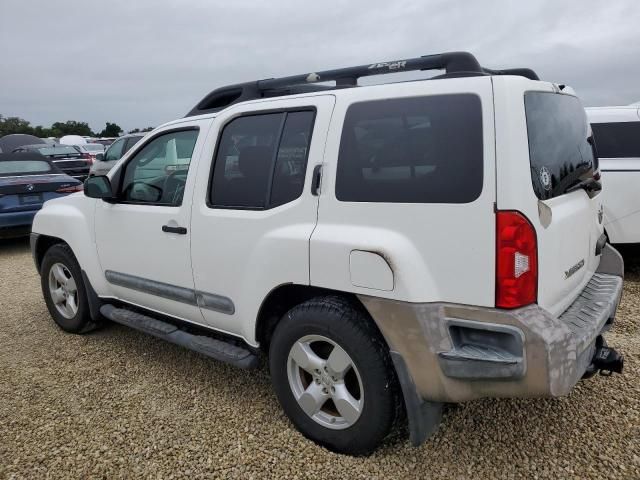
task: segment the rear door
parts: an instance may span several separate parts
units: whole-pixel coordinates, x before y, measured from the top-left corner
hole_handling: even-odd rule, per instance
[[[601,196],[597,190],[571,189],[578,183],[593,180],[597,162],[589,125],[579,98],[548,83],[530,81],[518,78],[494,78],[496,113],[497,175],[497,209],[502,210],[518,210],[527,217],[536,230],[538,253],[538,303],[555,315],[562,313],[573,301],[589,280],[599,265],[599,258],[596,254],[596,244],[603,233]]]
[[[199,304],[206,322],[214,328],[242,337],[254,344],[255,322],[261,303],[275,287],[285,284],[309,284],[309,241],[317,219],[318,197],[311,192],[312,177],[316,167],[322,163],[327,131],[334,103],[332,94],[240,104],[227,109],[216,117],[208,139],[196,185],[191,226],[193,271]]]

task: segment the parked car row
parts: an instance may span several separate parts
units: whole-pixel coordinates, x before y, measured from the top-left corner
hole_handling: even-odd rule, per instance
[[[276,396],[293,425],[307,437],[333,451],[365,455],[377,447],[398,422],[407,422],[410,441],[418,446],[438,428],[443,404],[487,397],[553,397],[567,395],[581,379],[600,373],[622,373],[623,357],[603,337],[615,319],[622,290],[624,267],[620,255],[606,240],[603,211],[609,171],[600,176],[596,147],[583,105],[570,87],[541,80],[528,68],[497,70],[484,69],[470,53],[454,52],[225,86],[206,95],[185,117],[156,128],[127,153],[107,175],[92,175],[84,183],[84,194],[51,201],[35,216],[31,244],[46,304],[55,324],[69,333],[86,333],[108,319],[242,368],[256,368],[266,356]],[[433,79],[358,87],[361,77],[417,70],[445,71]],[[126,149],[128,140],[112,144],[114,160]]]
[[[33,217],[46,200],[82,190],[82,183],[89,175],[94,164],[100,174],[107,173],[113,164],[145,134],[136,134],[128,135],[117,140],[105,159],[105,146],[98,143],[86,143],[83,137],[73,135],[62,137],[57,143],[51,139],[41,139],[32,135],[20,134],[11,134],[0,138],[0,215],[0,238],[29,233]]]
[[[82,190],[82,182],[65,173],[53,162],[48,158],[33,152],[22,153],[0,153],[0,237],[29,234],[34,215],[41,208],[45,201],[67,195]]]

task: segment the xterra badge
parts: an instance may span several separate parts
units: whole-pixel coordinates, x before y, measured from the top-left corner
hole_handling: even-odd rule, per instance
[[[602,224],[603,220],[604,213],[603,206],[601,205],[597,213],[597,217],[600,224]]]
[[[585,261],[586,260],[582,259],[568,270],[564,272],[565,274],[565,279],[567,279],[573,275],[585,265]]]
[[[545,190],[550,190],[552,185],[552,181],[551,174],[548,168],[544,166],[540,168],[539,175],[540,180],[542,185]]]

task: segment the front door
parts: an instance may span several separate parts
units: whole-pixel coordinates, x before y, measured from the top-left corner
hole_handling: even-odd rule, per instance
[[[186,126],[165,130],[148,139],[110,176],[117,189],[117,202],[98,202],[95,215],[96,243],[100,262],[112,296],[118,299],[156,311],[190,321],[203,321],[196,303],[190,256],[190,230],[191,202],[197,158],[206,132],[200,132],[199,126],[204,128],[207,122],[194,122]]]

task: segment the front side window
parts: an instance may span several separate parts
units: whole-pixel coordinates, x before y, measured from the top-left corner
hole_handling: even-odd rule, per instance
[[[613,123],[591,123],[596,145],[597,153],[600,158],[640,158],[640,122],[617,122]]]
[[[353,104],[347,111],[343,128],[336,176],[336,196],[340,201],[353,202],[425,203],[468,203],[476,199],[482,191],[483,177],[483,141],[481,101],[475,94],[455,94],[371,101]]]
[[[193,151],[198,135],[198,130],[192,129],[167,133],[154,138],[137,152],[125,165],[120,191],[120,200],[127,203],[138,203],[177,206],[181,205],[188,171]]]
[[[260,209],[270,208],[287,203],[299,197],[303,189],[309,148],[315,112],[309,110],[250,115],[237,118],[226,125],[219,140],[209,196],[209,202],[212,207]]]
[[[533,188],[538,198],[544,200],[562,195],[571,187],[582,181],[593,177],[593,172],[598,166],[590,127],[587,121],[586,114],[578,98],[570,95],[547,92],[526,92],[524,98],[529,147],[529,155]]]

